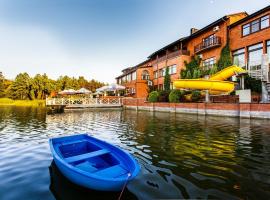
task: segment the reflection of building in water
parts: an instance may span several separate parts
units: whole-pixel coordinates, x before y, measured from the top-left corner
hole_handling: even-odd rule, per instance
[[[251,128],[250,119],[240,118],[239,130],[238,141],[239,142],[243,144],[250,144],[252,138],[251,137]]]
[[[82,122],[87,123],[90,121],[94,121],[98,120],[106,122],[112,121],[119,122],[121,121],[121,117],[122,113],[120,110],[107,110],[109,109],[104,110],[100,110],[96,109],[98,110],[91,110],[93,111],[87,110],[71,110],[65,111],[65,113],[53,115],[47,115],[46,118],[46,122],[49,123],[73,123]]]

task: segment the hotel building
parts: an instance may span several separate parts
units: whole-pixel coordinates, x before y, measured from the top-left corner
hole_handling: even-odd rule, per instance
[[[169,67],[169,72],[171,77],[171,81],[181,78],[180,75],[181,70],[185,67],[185,62],[189,62],[192,57],[196,55],[200,57],[202,61],[201,63],[202,67],[211,68],[215,64],[216,64],[220,56],[222,48],[228,43],[232,51],[233,62],[248,69],[260,68],[262,54],[267,52],[270,56],[270,32],[269,25],[270,5],[250,15],[244,12],[227,15],[200,29],[191,28],[189,36],[181,38],[149,55],[147,60],[133,67],[129,68],[123,70],[121,75],[116,78],[117,83],[126,86],[126,96],[130,96],[138,98],[147,98],[149,85],[162,91],[164,84],[164,78],[166,67]]]

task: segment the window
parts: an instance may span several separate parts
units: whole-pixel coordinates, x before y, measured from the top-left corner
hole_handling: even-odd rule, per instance
[[[175,64],[171,66],[169,66],[169,74],[175,74],[176,72],[176,64]]]
[[[208,37],[203,39],[203,46],[209,46],[213,44],[214,42],[215,34],[209,36]]]
[[[261,29],[269,27],[269,15],[267,16],[265,16],[261,18]]]
[[[243,30],[242,33],[243,31],[243,36],[249,35],[250,33],[250,24],[247,24],[243,26]]]
[[[154,71],[154,78],[157,79],[158,77],[158,71]]]
[[[122,79],[120,77],[118,80],[117,78],[117,83],[120,84],[122,83]]]
[[[245,67],[245,49],[243,48],[238,50],[237,50],[232,53],[233,57],[233,64],[236,65],[240,66],[241,67]]]
[[[267,42],[267,48],[268,60],[270,63],[270,40],[268,41]]]
[[[149,80],[150,79],[149,72],[146,70],[145,69],[142,73],[142,80]]]
[[[166,68],[162,68],[164,69],[160,69],[159,72],[159,76],[161,77],[165,76],[166,70]]]
[[[131,81],[131,74],[128,74],[127,77],[127,82]]]
[[[242,36],[243,36],[250,35],[248,34],[254,33],[270,26],[269,21],[269,15],[265,16],[264,16],[249,23],[242,26]]]
[[[135,88],[131,88],[131,94],[135,94],[136,92]]]
[[[136,71],[132,73],[132,80],[136,80]]]
[[[257,70],[261,69],[261,63],[263,51],[263,43],[258,43],[260,44],[253,45],[248,47],[248,62],[249,70]]]
[[[122,79],[122,81],[120,82],[125,83],[126,81],[126,76],[123,76]]]
[[[259,31],[260,27],[260,21],[258,20],[254,20],[256,21],[251,22],[251,33],[253,33]]]
[[[207,59],[203,61],[203,64],[202,64],[204,68],[209,69],[213,67],[216,62],[216,58],[214,57]]]

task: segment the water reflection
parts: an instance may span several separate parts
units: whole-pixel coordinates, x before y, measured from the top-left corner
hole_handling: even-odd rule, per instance
[[[50,189],[54,196],[57,200],[84,200],[86,199],[91,200],[91,199],[95,200],[114,199],[118,199],[120,195],[120,192],[112,192],[96,191],[85,188],[72,183],[68,179],[63,176],[57,167],[54,162],[52,162],[49,168],[50,176]],[[135,196],[126,189],[125,189],[121,199],[137,199]]]
[[[140,112],[125,110],[70,111],[62,114],[46,116],[45,110],[33,108],[0,107],[0,199],[54,199],[48,189],[50,181],[50,175],[47,169],[52,159],[48,145],[48,138],[53,137],[78,133],[87,133],[119,146],[135,156],[141,165],[142,169],[138,177],[129,183],[123,199],[192,198],[247,199],[270,199],[270,139],[269,120],[258,120],[190,115],[185,114]],[[64,178],[51,164],[51,188],[56,199],[76,199],[80,198],[79,192],[87,199],[102,197],[106,199],[117,198],[117,194],[101,194],[74,185]]]

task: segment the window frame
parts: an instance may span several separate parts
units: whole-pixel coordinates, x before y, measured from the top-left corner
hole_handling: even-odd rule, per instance
[[[211,69],[217,62],[216,57],[212,57],[208,58],[202,61],[202,67],[209,69]],[[209,63],[212,61],[214,61],[214,63],[212,64]],[[204,64],[207,63],[207,65]]]
[[[246,69],[246,59],[245,55],[246,57],[246,52],[244,51],[246,51],[245,47],[241,47],[243,48],[240,48],[236,50],[232,51],[232,60],[234,65],[235,63],[234,64],[234,59],[237,55],[237,57],[241,55],[245,56],[244,57],[244,63],[243,63]]]
[[[260,27],[261,29],[259,30],[263,30],[270,27],[270,14],[263,16],[260,18]],[[268,26],[267,26],[263,28],[261,28],[262,21],[263,20],[261,19],[266,17],[268,17],[268,22]],[[264,21],[265,21],[265,20],[264,19]],[[266,19],[266,20],[267,20],[267,19]]]
[[[247,47],[247,66],[250,71],[250,68],[255,66],[257,69],[257,70],[261,68],[258,68],[259,65],[250,65],[253,63],[250,63],[250,53],[255,52],[261,50],[263,55],[263,50],[264,46],[263,42],[259,42],[259,43],[254,44]],[[257,45],[261,45],[261,47],[253,48],[255,49],[250,49],[250,48],[255,46]],[[252,70],[254,70],[253,68]]]
[[[158,79],[159,77],[159,70],[157,70],[153,72],[154,78],[154,79]]]
[[[150,74],[148,70],[143,70],[141,76],[141,80],[150,80]]]
[[[169,68],[169,74],[172,75],[177,73],[177,64],[172,64],[174,65],[170,65]],[[175,69],[175,72],[172,70]]]
[[[245,37],[254,33],[256,33],[265,29],[266,29],[270,27],[270,14],[265,14],[267,15],[262,16],[251,21],[247,23],[242,25],[241,28],[241,33],[242,37]],[[268,24],[269,25],[263,28],[261,27],[262,19],[266,17],[268,17]],[[259,22],[255,23],[256,24],[258,24],[258,30],[254,31],[252,31],[252,24],[253,26],[255,21],[256,22],[257,21]],[[249,30],[249,33],[244,35],[244,27],[247,26],[248,26]],[[266,18],[265,20],[262,21],[264,21],[267,20]]]

